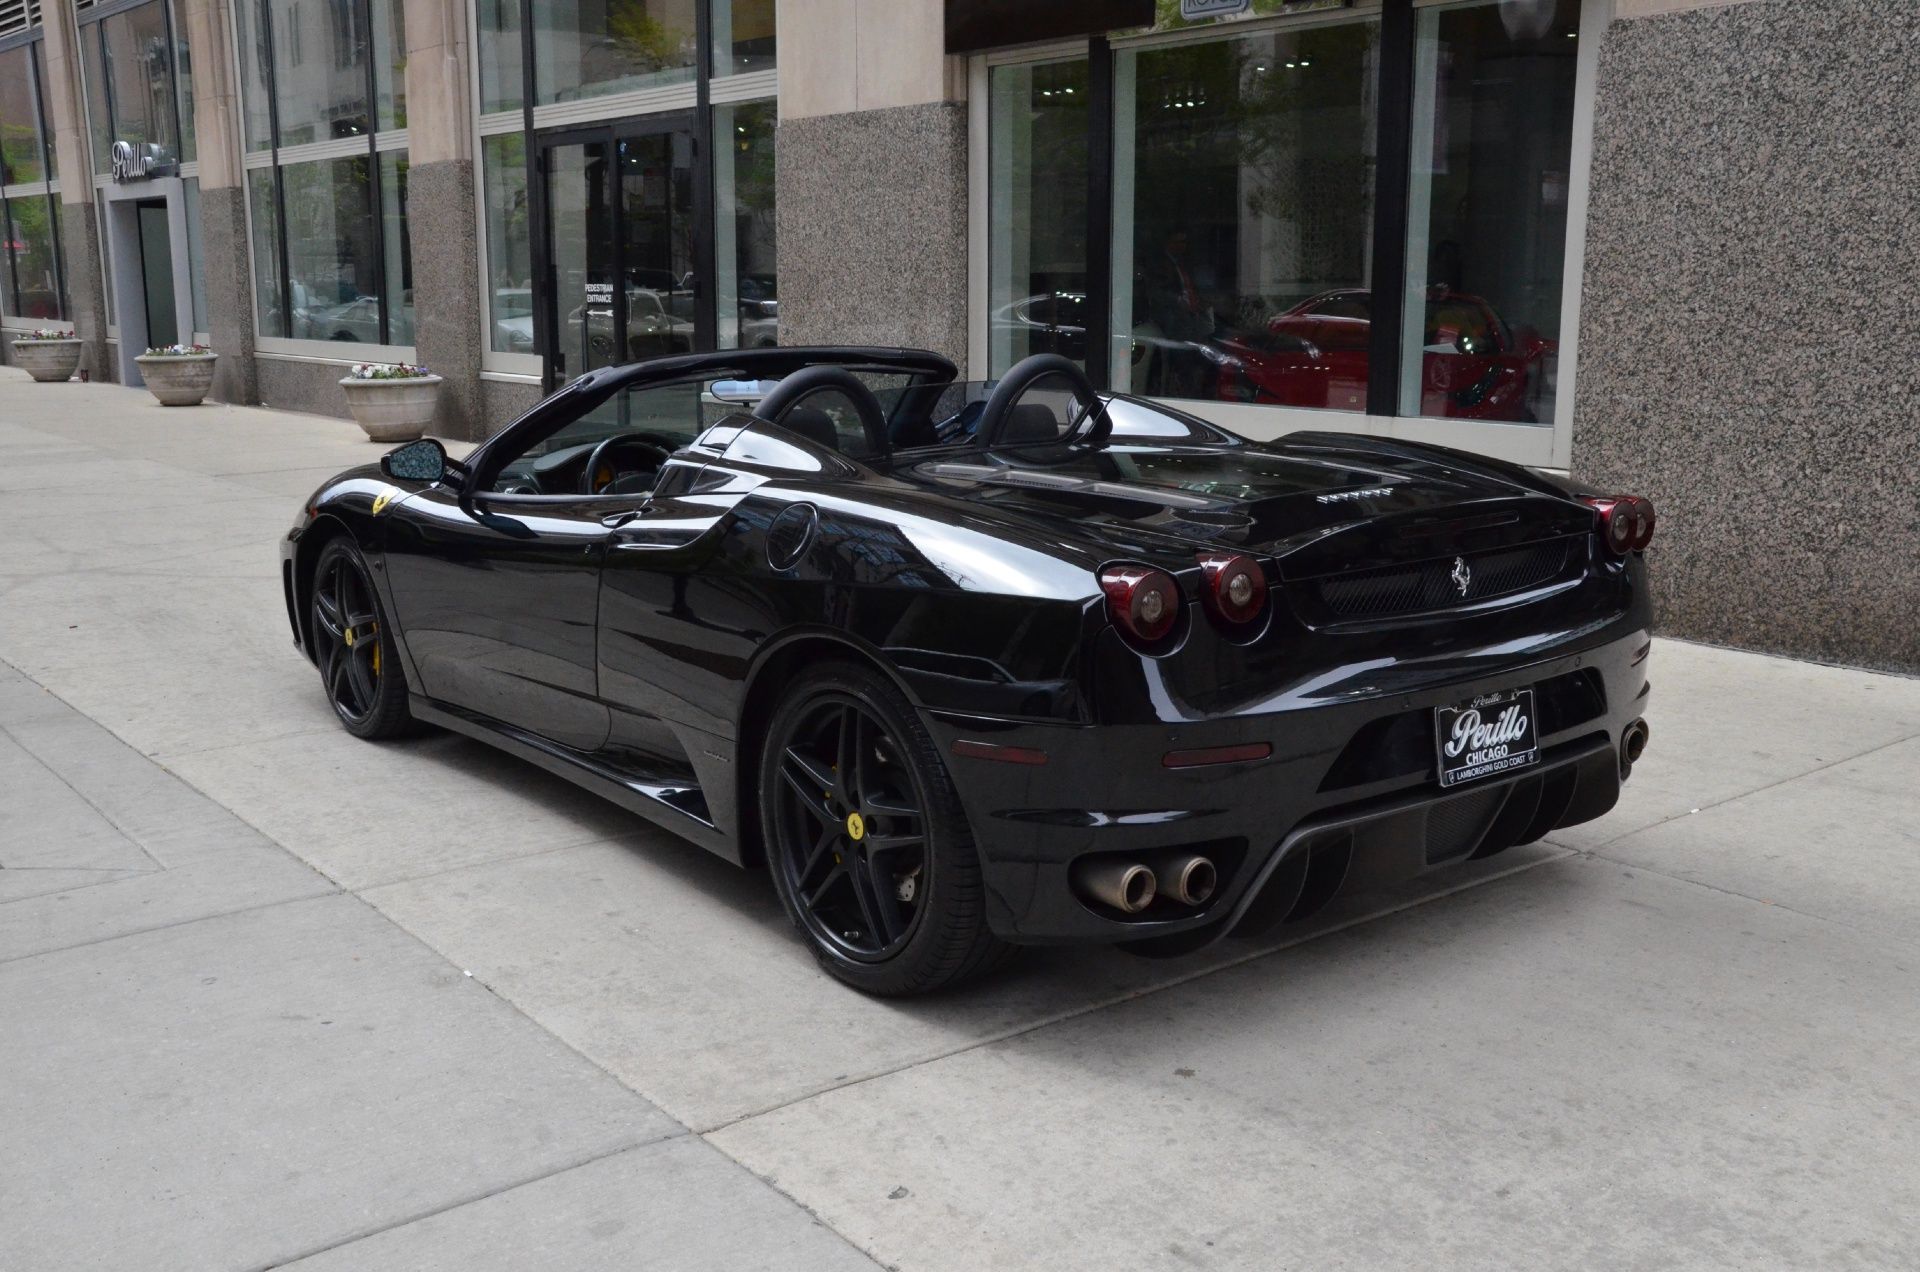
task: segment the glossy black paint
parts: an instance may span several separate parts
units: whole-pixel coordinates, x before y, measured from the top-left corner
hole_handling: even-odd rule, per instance
[[[478,449],[443,485],[390,479],[371,467],[344,473],[317,491],[283,545],[284,581],[297,642],[312,656],[310,571],[328,536],[351,535],[373,569],[420,715],[538,762],[739,863],[759,859],[754,813],[759,730],[792,670],[822,656],[858,659],[896,680],[946,754],[984,862],[995,930],[1015,941],[1112,941],[1163,954],[1308,907],[1366,865],[1426,868],[1454,823],[1480,825],[1459,855],[1481,854],[1605,812],[1618,796],[1622,732],[1645,713],[1650,615],[1643,558],[1611,559],[1598,547],[1593,511],[1530,471],[1439,448],[1323,432],[1255,446],[1164,408],[1116,396],[1104,443],[906,449],[859,462],[746,415],[722,421],[672,457],[650,495],[502,495],[484,489],[503,462],[623,387],[687,377],[773,379],[819,364],[917,375],[933,391],[956,375],[944,358],[911,350],[780,348],[666,359],[584,375]],[[1459,555],[1478,559],[1521,543],[1565,544],[1567,569],[1524,591],[1371,621],[1339,621],[1314,599],[1328,577]],[[1432,708],[1523,685],[1540,694],[1543,767],[1442,792],[1434,778]],[[1081,899],[1069,885],[1069,865],[1086,854],[1153,854],[1196,844],[1220,863],[1221,889],[1205,906],[1122,916]],[[1121,559],[1168,569],[1186,598],[1172,636],[1144,651],[1108,622],[1096,571]],[[1272,591],[1267,613],[1246,631],[1221,631],[1201,611],[1199,554],[1225,550],[1259,558]],[[1167,751],[1268,743],[1267,760],[1187,769],[1163,767]],[[1045,765],[1018,765],[953,754],[960,740],[1042,750]]]

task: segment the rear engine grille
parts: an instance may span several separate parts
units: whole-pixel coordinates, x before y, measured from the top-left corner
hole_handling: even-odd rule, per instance
[[[1562,538],[1494,551],[1329,576],[1307,582],[1322,607],[1337,620],[1374,619],[1460,607],[1532,589],[1567,577],[1580,563],[1574,538]],[[1461,588],[1459,564],[1465,562],[1468,582],[1464,593]]]

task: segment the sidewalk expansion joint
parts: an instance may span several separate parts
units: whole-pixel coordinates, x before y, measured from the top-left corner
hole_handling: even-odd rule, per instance
[[[248,1272],[270,1272],[373,1237],[460,1209],[547,1179],[646,1148],[688,1137],[690,1132],[682,1130],[632,1142],[609,1150],[596,1152],[536,1174],[508,1182],[487,1190],[459,1198],[390,1223],[368,1228],[302,1251],[272,1263],[256,1265]]]
[[[1448,898],[1574,856],[1574,851],[1555,844],[1552,854],[1378,910],[1377,909],[1166,981],[1090,1003],[968,1042],[959,1046],[932,1052],[851,1078],[821,1085],[817,1088],[709,1126],[696,1128],[703,1138],[827,1094],[851,1088],[929,1064],[1032,1034],[1076,1019],[1147,998],[1281,953],[1287,950]]]

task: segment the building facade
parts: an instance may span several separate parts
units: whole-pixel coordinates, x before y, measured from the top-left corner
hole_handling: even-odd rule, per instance
[[[0,11],[0,192],[8,229],[0,327],[72,326],[85,341],[87,374],[133,384],[144,347],[198,339],[222,354],[216,398],[344,415],[339,376],[356,361],[422,361],[446,376],[440,433],[483,437],[583,369],[653,354],[783,343],[879,343],[934,348],[984,380],[1034,351],[1066,354],[1104,386],[1166,399],[1254,438],[1329,428],[1456,446],[1652,495],[1664,516],[1656,572],[1667,630],[1757,648],[1920,671],[1920,443],[1910,422],[1919,375],[1897,336],[1914,326],[1912,166],[1920,162],[1920,0],[800,0],[24,0]]]

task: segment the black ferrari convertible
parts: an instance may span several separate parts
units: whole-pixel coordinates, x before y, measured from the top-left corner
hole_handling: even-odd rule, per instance
[[[384,739],[425,721],[504,747],[743,865],[764,865],[795,924],[829,972],[873,994],[917,994],[981,973],[1022,943],[1109,942],[1142,954],[1175,954],[1311,913],[1353,878],[1387,878],[1498,852],[1608,811],[1646,741],[1649,502],[1574,491],[1528,470],[1431,446],[1322,432],[1256,445],[1158,403],[1096,392],[1073,362],[1042,354],[989,384],[963,382],[944,357],[897,348],[783,348],[670,357],[581,376],[458,462],[428,439],[323,485],[283,543],[283,581],[292,628],[347,730]]]

